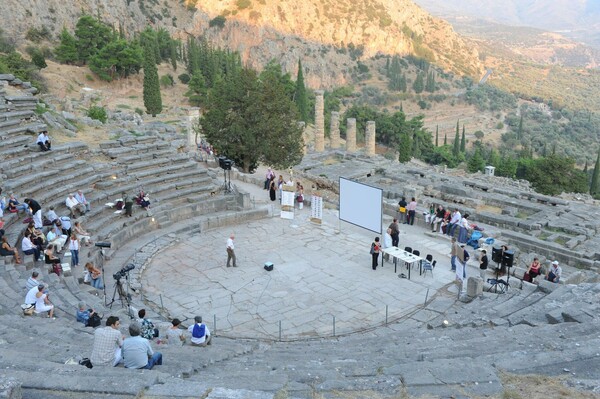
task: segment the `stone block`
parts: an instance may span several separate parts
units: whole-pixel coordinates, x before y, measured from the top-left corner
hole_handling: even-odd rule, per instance
[[[469,277],[467,281],[467,296],[471,298],[473,298],[480,297],[483,293],[483,282],[480,278],[476,277]]]
[[[22,397],[21,383],[15,379],[11,377],[4,375],[0,374],[0,398],[15,399],[21,399]],[[2,75],[0,75],[1,80]]]
[[[0,81],[9,81],[9,82],[14,80],[15,78],[16,77],[12,74],[0,74]]]
[[[594,317],[591,315],[583,311],[580,307],[576,306],[572,306],[561,310],[561,316],[565,322],[570,322],[585,323],[593,321]]]
[[[538,289],[543,292],[548,294],[553,292],[559,288],[561,284],[558,284],[548,281],[544,279],[539,276],[537,282],[538,280]]]

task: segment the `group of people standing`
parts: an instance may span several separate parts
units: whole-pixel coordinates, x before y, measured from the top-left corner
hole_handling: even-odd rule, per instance
[[[279,198],[280,203],[282,199],[283,185],[293,186],[293,183],[291,179],[286,182],[281,174],[276,181],[276,176],[274,171],[270,168],[268,168],[265,177],[264,185],[263,189],[268,191],[270,200],[274,202]],[[299,209],[303,209],[304,193],[304,187],[300,182],[296,182],[296,189],[294,197],[294,201],[298,203]]]

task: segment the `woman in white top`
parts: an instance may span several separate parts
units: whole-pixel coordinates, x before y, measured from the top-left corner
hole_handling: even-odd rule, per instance
[[[54,307],[49,300],[47,294],[43,292],[43,285],[41,289],[38,286],[38,292],[36,295],[35,312],[38,313],[48,312],[48,317],[53,317]]]
[[[83,229],[79,221],[76,221],[74,225],[74,231],[77,237],[80,241],[84,245],[88,246],[92,244],[91,237],[90,233]]]
[[[80,266],[79,265],[79,247],[80,249],[79,241],[76,236],[73,232],[69,241],[69,249],[71,253],[71,261],[72,267]]]

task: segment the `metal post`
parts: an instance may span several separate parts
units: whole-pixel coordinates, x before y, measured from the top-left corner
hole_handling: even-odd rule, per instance
[[[424,305],[425,306],[427,302],[428,299],[429,289],[428,287],[426,294]]]
[[[385,310],[385,324],[387,327],[388,323],[388,305],[386,305]]]
[[[213,326],[214,334],[216,334],[217,328],[216,314],[214,315],[213,316]]]
[[[279,339],[281,342],[282,336],[282,324],[280,319],[279,324]]]
[[[162,294],[159,294],[159,296],[161,304],[161,309],[164,309],[163,301],[162,296]]]
[[[335,338],[336,334],[336,330],[335,315],[333,317],[333,335]]]

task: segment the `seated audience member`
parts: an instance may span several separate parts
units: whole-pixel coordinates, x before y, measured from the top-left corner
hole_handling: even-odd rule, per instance
[[[82,322],[86,327],[88,319],[96,312],[92,309],[88,309],[85,303],[86,302],[80,301],[78,304],[78,309],[76,313],[76,318],[77,322]]]
[[[40,148],[42,152],[51,150],[51,142],[47,131],[42,131],[38,136],[36,143]]]
[[[66,238],[71,237],[72,233],[72,228],[71,219],[66,216],[62,216],[56,221],[56,225],[61,229],[63,235],[65,235],[68,237]]]
[[[85,230],[84,230],[79,221],[78,221],[74,223],[74,225],[73,230],[77,237],[83,245],[90,246],[92,243],[91,238],[91,234]]]
[[[34,257],[34,261],[36,261],[40,259],[40,250],[34,245],[30,239],[30,234],[29,232],[25,232],[25,234],[22,240],[21,246],[22,252],[26,255],[33,255]]]
[[[81,204],[75,199],[74,195],[70,193],[66,199],[65,204],[70,211],[70,214],[71,218],[77,218],[76,211],[77,211],[82,215],[86,214],[85,213],[85,205]]]
[[[536,256],[526,272],[524,273],[523,280],[531,283],[534,282],[535,277],[536,277],[541,274],[541,265],[537,257]]]
[[[99,289],[103,289],[104,287],[103,282],[102,275],[101,271],[97,268],[90,262],[89,262],[85,264],[85,268],[88,273],[89,273],[90,279],[90,283],[94,288]]]
[[[148,210],[150,205],[149,195],[142,190],[141,189],[136,199],[136,203],[146,210]]]
[[[33,222],[30,222],[27,227],[25,231],[30,233],[30,239],[35,246],[41,251],[43,251],[46,245],[46,238],[40,229],[35,228]]]
[[[90,357],[90,360],[94,366],[102,365],[117,366],[122,360],[122,353],[121,348],[123,344],[123,337],[119,329],[120,324],[118,316],[109,316],[106,321],[106,327],[96,329],[94,333],[94,339],[92,353]]]
[[[16,248],[10,246],[9,244],[6,236],[2,236],[1,241],[0,252],[0,256],[13,256],[15,260],[16,264],[21,264],[21,262],[18,251]]]
[[[191,340],[191,344],[194,345],[203,347],[207,345],[211,345],[211,337],[210,332],[208,328],[202,321],[202,316],[195,316],[195,323],[188,327],[188,331],[192,334]]]
[[[54,208],[52,205],[46,213],[46,218],[50,223],[50,225],[54,224],[58,217],[54,210]]]
[[[28,205],[29,209],[29,212],[32,216],[35,227],[35,228],[40,229],[43,227],[42,214],[42,209],[39,203],[31,198],[27,198],[23,201]]]
[[[31,276],[28,279],[26,283],[26,288],[28,291],[35,287],[36,287],[41,284],[43,284],[41,280],[37,277],[39,277],[39,273],[37,271],[33,271]]]
[[[547,274],[546,279],[547,280],[554,283],[559,283],[562,272],[562,268],[559,266],[559,262],[555,260],[556,261],[553,261],[549,270]]]
[[[43,284],[39,284],[29,289],[26,295],[25,300],[25,304],[31,305],[35,305],[36,301],[36,295],[39,291],[39,286],[43,291],[45,287],[45,285]]]
[[[53,264],[58,264],[62,263],[59,257],[57,257],[54,253],[54,248],[52,245],[48,245],[45,250],[44,253],[45,263],[55,265]]]
[[[42,283],[38,287],[38,291],[35,295],[36,299],[35,304],[35,313],[41,313],[48,312],[48,317],[51,318],[54,316],[54,306],[50,301],[47,292],[44,291],[45,287]]]
[[[85,196],[82,190],[78,190],[74,197],[75,197],[76,200],[85,207],[85,211],[88,212],[92,209],[91,208],[90,205]]]
[[[185,343],[186,339],[184,334],[184,330],[180,329],[180,325],[181,323],[179,319],[175,318],[172,321],[172,326],[167,330],[166,334],[166,338],[169,345],[181,346]]]
[[[131,336],[123,341],[122,350],[124,366],[127,368],[140,369],[152,369],[154,365],[162,365],[162,354],[159,352],[153,352],[150,343],[147,339],[140,336],[141,326],[137,323],[131,323],[129,327],[129,332]]]
[[[435,215],[432,222],[432,232],[434,232],[441,231],[437,229],[440,226],[444,219],[446,211],[442,205],[439,205],[435,213]]]
[[[67,236],[62,233],[61,229],[57,227],[56,222],[50,229],[47,234],[46,237],[48,244],[55,246],[57,253],[61,252],[67,240]]]
[[[461,243],[466,244],[468,240],[468,236],[469,230],[471,230],[472,229],[470,224],[468,220],[469,216],[469,214],[465,213],[465,214],[462,218],[458,224],[459,226],[459,232],[458,239],[459,243]]]
[[[154,338],[159,336],[159,329],[155,328],[153,324],[150,320],[145,318],[146,313],[145,309],[140,309],[138,312],[139,321],[141,328],[141,337],[151,340]]]
[[[7,207],[8,211],[12,213],[16,213],[20,211],[22,212],[26,212],[30,209],[29,208],[27,204],[21,204],[18,200],[15,195],[11,193],[8,201],[8,205]]]

